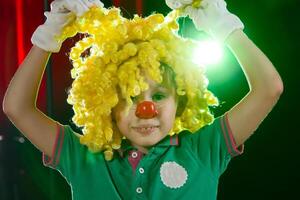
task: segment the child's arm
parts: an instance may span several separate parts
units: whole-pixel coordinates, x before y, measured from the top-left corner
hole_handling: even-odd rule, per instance
[[[279,75],[269,60],[248,38],[243,32],[244,25],[238,17],[228,11],[226,2],[223,0],[201,0],[200,5],[194,4],[195,0],[188,1],[180,0],[166,0],[167,5],[173,9],[181,9],[180,12],[183,16],[188,15],[193,21],[198,30],[204,31],[219,41],[227,43],[227,44],[238,60],[245,74],[250,87],[250,92],[236,105],[228,112],[228,119],[235,141],[238,146],[245,142],[256,129],[269,112],[276,103],[280,95],[283,91],[283,84]]]
[[[257,128],[259,125],[268,114],[276,103],[283,91],[283,84],[281,78],[272,64],[259,48],[239,29],[235,31],[227,38],[226,42],[229,47],[239,62],[246,76],[250,88],[250,92],[228,112],[228,118],[231,129],[237,145],[243,144]]]
[[[54,121],[48,117],[37,108],[36,107],[36,101],[40,83],[45,69],[45,66],[48,60],[50,53],[43,50],[38,47],[33,46],[23,62],[18,69],[11,81],[6,92],[3,102],[3,109],[9,119],[20,131],[27,138],[40,150],[50,156],[51,156],[52,148],[54,146],[56,129],[56,125]]]
[[[51,2],[51,11],[45,13],[47,19],[45,23],[37,28],[33,35],[31,40],[34,45],[17,71],[10,83],[5,95],[3,102],[3,111],[17,128],[41,151],[50,157],[52,156],[52,150],[54,146],[56,134],[56,122],[40,111],[36,106],[36,101],[40,83],[50,54],[50,52],[58,52],[61,46],[62,41],[58,41],[55,39],[55,35],[59,35],[66,23],[75,18],[75,15],[80,16],[92,6],[104,6],[99,0],[92,1],[84,0],[74,0],[70,1],[60,0]]]

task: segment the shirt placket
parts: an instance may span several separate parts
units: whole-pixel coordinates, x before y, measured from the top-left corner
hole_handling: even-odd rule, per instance
[[[155,158],[155,154],[153,154],[154,148],[150,150],[146,156],[142,156],[144,155],[140,152],[138,151],[133,151],[129,152],[129,163],[131,164],[132,168],[135,178],[134,188],[135,192],[134,199],[147,199],[146,195],[145,194],[147,187],[147,176],[149,167],[149,163],[151,163]]]

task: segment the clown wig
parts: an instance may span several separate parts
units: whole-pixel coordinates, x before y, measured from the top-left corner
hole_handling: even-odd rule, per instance
[[[192,62],[191,53],[197,45],[197,41],[180,37],[177,33],[179,26],[176,20],[178,16],[174,10],[165,17],[161,14],[153,14],[144,18],[134,15],[133,20],[122,17],[119,9],[114,7],[109,9],[93,7],[82,16],[71,21],[64,29],[58,40],[63,40],[78,33],[85,33],[86,37],[77,42],[70,52],[70,57],[73,67],[71,71],[73,82],[66,101],[73,106],[74,115],[71,120],[79,127],[83,127],[83,134],[80,138],[80,143],[87,146],[90,151],[95,152],[103,151],[106,160],[111,160],[115,150],[120,148],[123,137],[112,120],[112,109],[118,104],[120,95],[127,103],[127,112],[133,103],[131,98],[138,95],[149,87],[141,73],[143,70],[154,82],[161,83],[164,76],[162,66],[169,66],[175,74],[174,78],[177,98],[185,97],[186,101],[179,116],[176,116],[173,127],[168,135],[178,134],[183,130],[188,130],[192,133],[213,121],[214,117],[209,110],[209,106],[215,106],[219,105],[218,99],[207,89],[208,83],[203,67]]]

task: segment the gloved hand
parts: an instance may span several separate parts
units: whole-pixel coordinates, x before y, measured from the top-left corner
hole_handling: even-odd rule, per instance
[[[240,19],[235,15],[229,12],[226,7],[226,2],[223,0],[203,0],[195,7],[195,0],[166,0],[172,7],[176,7],[173,5],[177,5],[176,9],[182,9],[182,15],[188,15],[192,19],[194,23],[196,28],[204,31],[219,41],[224,42],[227,38],[234,30],[239,29],[244,29],[244,26]]]
[[[103,7],[103,3],[98,0],[55,0],[50,5],[51,8],[50,12],[45,12],[44,14],[47,18],[44,24],[40,25],[35,31],[32,36],[31,40],[32,44],[33,44],[49,52],[59,52],[63,41],[57,41],[54,37],[60,34],[64,26],[76,18],[88,11],[90,7],[94,6]]]
[[[191,4],[195,1],[191,0],[165,0],[165,1],[168,6],[169,7],[174,10],[176,9],[180,9],[183,8],[188,5],[193,5]]]

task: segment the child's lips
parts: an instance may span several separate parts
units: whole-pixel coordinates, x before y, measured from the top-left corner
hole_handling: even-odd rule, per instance
[[[158,126],[150,126],[146,127],[133,127],[134,130],[142,134],[148,134],[152,133],[160,127]]]

